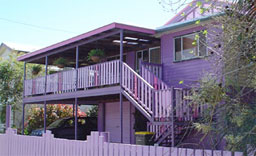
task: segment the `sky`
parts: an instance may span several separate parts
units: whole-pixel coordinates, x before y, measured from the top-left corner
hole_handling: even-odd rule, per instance
[[[42,48],[69,38],[86,32],[108,24],[114,22],[134,25],[153,29],[164,25],[167,21],[173,17],[173,13],[165,10],[162,5],[159,4],[159,0],[0,0],[0,42],[22,45],[29,47],[33,47],[36,49]]]

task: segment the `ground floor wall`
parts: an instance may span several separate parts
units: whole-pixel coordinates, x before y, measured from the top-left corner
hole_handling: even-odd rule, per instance
[[[110,142],[114,142],[119,143],[121,142],[121,128],[120,124],[121,122],[120,109],[120,105],[119,101],[117,102],[113,102],[103,103],[99,104],[98,125],[98,130],[101,131],[110,132]],[[134,128],[134,118],[133,114],[135,110],[134,106],[129,102],[124,100],[123,105],[123,143],[135,143]]]

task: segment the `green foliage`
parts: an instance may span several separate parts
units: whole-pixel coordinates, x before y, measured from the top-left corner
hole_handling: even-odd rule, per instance
[[[2,121],[5,121],[5,109],[7,105],[12,105],[12,109],[15,111],[16,110],[20,110],[21,108],[22,99],[23,87],[23,63],[21,62],[16,61],[16,56],[9,56],[11,57],[7,60],[0,59],[0,102],[3,106],[3,108],[0,116]]]
[[[58,72],[54,70],[49,70],[49,74],[54,74]]]
[[[47,126],[58,119],[60,119],[66,117],[72,117],[73,115],[73,106],[71,105],[57,104],[53,105],[47,105],[47,111],[46,113],[47,117],[46,124]],[[28,118],[27,116],[26,130],[28,134],[32,132],[31,131],[38,128],[42,128],[44,125],[44,108],[42,107],[33,107],[35,108],[31,108],[28,113],[29,113]],[[80,111],[80,109],[78,109],[78,116],[86,116],[86,114],[85,113]]]
[[[88,117],[97,117],[98,115],[98,107],[99,106],[95,105],[91,107],[86,113]]]
[[[60,57],[54,61],[53,64],[59,67],[63,67],[62,68],[67,65],[68,65],[67,59],[63,58],[64,57]]]
[[[217,138],[224,138],[227,142],[227,150],[247,152],[247,145],[250,145],[252,151],[256,146],[256,106],[256,64],[255,60],[256,52],[256,20],[255,22],[256,12],[252,10],[251,1],[243,1],[243,3],[238,3],[235,0],[226,11],[225,15],[214,18],[216,24],[209,24],[208,31],[203,33],[211,38],[213,46],[208,48],[215,54],[208,61],[214,62],[213,67],[213,72],[205,74],[205,77],[200,80],[200,85],[193,87],[193,103],[207,108],[204,112],[204,116],[201,121],[194,123],[194,126],[200,131],[211,138],[213,148],[215,148],[220,140]]]
[[[42,66],[40,65],[33,65],[32,68],[32,73],[33,75],[37,75],[42,69]]]
[[[105,54],[103,50],[99,49],[94,49],[90,50],[90,52],[88,54],[88,61],[90,61],[92,56],[98,56],[102,58],[102,56],[103,58]]]

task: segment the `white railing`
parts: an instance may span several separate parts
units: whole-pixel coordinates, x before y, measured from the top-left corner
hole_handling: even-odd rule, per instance
[[[32,91],[33,83],[32,84],[33,80],[34,79],[28,79],[30,80],[25,80],[24,83],[25,83],[24,86],[25,87],[24,90],[24,96],[27,96],[32,95]]]
[[[155,135],[155,139],[159,138],[167,129],[170,129],[170,125],[161,124],[163,125],[159,124],[154,124],[150,122],[147,122],[147,130],[154,133]]]
[[[120,76],[119,75],[119,70],[120,64],[119,60],[113,60],[115,61],[106,62],[89,66],[83,67],[78,69],[78,88],[86,88],[98,86],[110,85],[119,83]]]
[[[105,132],[101,133],[97,132],[91,132],[91,136],[87,136],[87,141],[81,141],[62,139],[54,138],[53,134],[48,131],[44,133],[42,137],[30,136],[17,135],[13,129],[8,129],[6,134],[0,134],[0,155],[3,156],[171,156],[233,156],[241,156],[244,154],[241,152],[237,152],[214,150],[192,149],[184,148],[166,147],[156,146],[134,145],[130,144],[112,143],[108,142],[109,135]]]
[[[79,68],[78,71],[78,79],[77,85],[78,89],[87,89],[91,87],[103,86],[107,85],[111,85],[119,83],[119,71],[120,65],[119,60],[115,60],[115,61],[106,62],[89,66]],[[76,90],[76,70],[74,69],[57,73],[49,75],[47,75],[47,78],[46,93],[51,93],[56,94],[68,92],[72,92]],[[24,96],[28,96],[33,95],[44,94],[45,92],[44,87],[45,89],[45,77],[40,77],[35,79],[25,80]]]
[[[171,118],[173,108],[172,101],[172,89],[168,89],[166,90],[155,90],[155,111],[154,118],[159,121],[170,121],[170,116]]]
[[[157,120],[159,120],[162,118],[166,119],[170,118],[171,113],[172,109],[172,103],[171,99],[172,95],[172,91],[168,89],[166,90],[158,90],[154,89],[152,85],[151,85],[131,68],[125,63],[123,63],[122,70],[122,87],[137,101],[139,105],[143,108],[153,117]]]
[[[142,67],[146,68],[159,78],[162,79],[162,65],[160,64],[151,63],[143,62],[142,60],[141,64],[141,68]]]
[[[59,83],[61,76],[58,76],[62,74],[60,73],[54,73],[56,74],[51,74],[47,76],[47,93],[52,93],[50,92],[56,93],[58,92],[60,87]]]
[[[46,91],[44,90],[45,86],[45,77],[40,77],[33,79],[29,80],[25,80],[25,90],[24,94],[25,96],[32,95],[32,94],[35,95],[42,94]]]
[[[148,82],[156,89],[160,90],[163,89],[167,89],[169,88],[167,84],[161,79],[161,77],[158,72],[154,72],[154,70],[156,67],[160,67],[156,69],[159,69],[159,71],[162,71],[162,68],[159,68],[162,66],[151,66],[150,64],[142,63],[141,64],[140,73],[143,78]]]
[[[152,97],[154,94],[154,88],[138,74],[131,68],[125,63],[123,63],[122,68],[122,86],[138,103],[142,107],[151,115],[153,115],[153,110],[154,102]]]
[[[203,112],[204,114],[205,109],[207,109],[207,105],[200,105],[192,103],[191,95],[191,91],[187,89],[175,88],[174,91],[175,96],[174,101],[175,99],[175,105],[174,114],[178,121],[192,121],[201,117],[203,117]]]

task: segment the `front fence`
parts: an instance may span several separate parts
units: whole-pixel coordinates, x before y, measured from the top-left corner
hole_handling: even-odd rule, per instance
[[[156,146],[147,146],[126,144],[114,143],[110,143],[107,141],[109,137],[106,133],[92,132],[91,136],[87,136],[87,141],[79,141],[63,139],[54,138],[52,134],[48,131],[42,137],[30,136],[17,135],[15,129],[8,129],[5,134],[0,134],[0,155],[3,156],[240,156],[244,155],[240,152],[233,153],[229,151],[217,151],[205,150],[197,149],[175,148]]]

